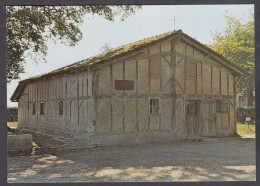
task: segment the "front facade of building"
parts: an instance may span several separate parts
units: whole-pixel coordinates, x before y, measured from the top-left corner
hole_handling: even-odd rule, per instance
[[[62,133],[68,133],[73,134],[75,138],[79,137],[88,139],[88,142],[99,145],[108,145],[131,144],[171,141],[191,137],[214,136],[223,136],[232,135],[236,132],[235,109],[235,85],[238,76],[244,74],[243,70],[231,62],[187,35],[180,31],[175,31],[152,37],[113,49],[99,55],[45,74],[21,81],[11,99],[13,101],[18,101],[18,109],[19,127],[42,131],[47,128],[53,130],[57,129]]]

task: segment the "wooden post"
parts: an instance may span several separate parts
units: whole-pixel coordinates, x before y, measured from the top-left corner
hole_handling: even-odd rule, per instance
[[[148,47],[148,52],[149,56],[148,61],[148,110],[149,108],[148,113],[148,131],[150,131],[150,101],[149,101],[151,89],[151,84],[150,69],[150,61],[151,63],[150,51]]]
[[[79,114],[80,111],[79,96],[79,84],[78,75],[79,75],[78,71],[76,71],[77,75],[77,115],[78,129],[79,131],[79,127],[80,113]]]
[[[98,104],[97,106],[98,98],[98,73],[99,72],[95,71],[93,73],[92,89],[93,91],[92,90],[93,98],[93,108],[92,112],[93,116],[93,124],[95,132],[96,134],[97,132],[98,116]]]
[[[138,134],[139,132],[139,99],[137,98],[138,96],[137,97],[138,93],[138,60],[136,60],[136,78],[135,91],[136,89],[135,93],[136,97],[135,95],[135,101],[136,117],[135,130]]]
[[[110,129],[112,132],[113,124],[113,117],[112,102],[112,98],[110,98]],[[113,91],[113,72],[112,65],[110,65],[110,93],[114,92]]]
[[[123,94],[124,96],[122,98],[122,130],[125,131],[125,97],[124,99],[125,94],[125,90],[123,90]],[[125,80],[125,62],[123,62],[123,80]]]
[[[213,94],[213,66],[211,66],[211,97]]]
[[[172,99],[171,97],[172,102],[171,107],[171,131],[176,132],[176,88],[175,83],[176,79],[175,75],[176,71],[176,54],[175,50],[176,40],[172,40],[171,43],[171,75],[172,79],[171,84],[171,93]]]
[[[234,76],[233,79],[233,87],[234,91],[233,89],[234,95],[234,124],[235,132],[237,135],[237,125],[236,110],[236,82],[237,84],[236,78],[238,77]]]

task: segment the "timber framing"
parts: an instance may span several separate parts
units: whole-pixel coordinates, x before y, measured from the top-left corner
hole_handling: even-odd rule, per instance
[[[44,74],[20,81],[11,99],[18,102],[19,125],[38,129],[49,128],[60,128],[61,132],[71,132],[74,136],[86,139],[92,143],[105,145],[139,143],[163,141],[171,141],[175,139],[183,139],[189,137],[227,135],[231,135],[235,128],[235,90],[238,77],[242,74],[246,74],[241,68],[225,59],[197,41],[189,37],[180,30],[163,34],[121,46],[90,58]],[[60,111],[61,104],[64,110]]]
[[[30,82],[45,80],[49,78],[58,77],[68,73],[70,74],[72,73],[84,71],[92,69],[100,68],[104,66],[109,65],[116,62],[142,53],[143,49],[150,46],[168,39],[183,40],[193,46],[197,48],[210,56],[215,59],[221,64],[225,66],[231,70],[236,74],[242,75],[248,73],[237,65],[228,60],[224,57],[192,38],[184,33],[180,30],[176,31],[168,32],[167,33],[152,37],[115,48],[101,54],[72,64],[44,74],[36,76],[20,81],[19,84],[11,98],[12,101],[18,101],[19,98],[24,89],[25,85]]]

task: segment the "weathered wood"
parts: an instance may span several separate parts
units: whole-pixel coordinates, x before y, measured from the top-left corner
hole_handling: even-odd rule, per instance
[[[135,103],[136,117],[135,130],[138,134],[139,132],[139,103],[138,99],[135,99]],[[138,60],[136,60],[136,74],[135,81],[136,79],[135,90],[136,90],[135,92],[137,95],[138,91]]]
[[[175,46],[177,42],[176,40],[172,40],[171,45],[171,67],[170,65],[171,69],[171,74],[172,80],[174,80],[176,79],[175,75],[176,73],[175,68],[176,70],[176,59]],[[171,105],[171,130],[174,132],[176,132],[176,119],[175,115],[176,111],[176,100],[172,98]],[[176,95],[176,90],[175,81],[171,81],[171,93],[173,96]]]
[[[93,92],[92,91],[93,97],[93,108],[92,112],[93,116],[92,117],[93,121],[94,131],[97,132],[97,128],[98,116],[98,108],[97,104],[98,96],[98,72],[96,71],[94,71],[93,76],[92,88]]]
[[[150,64],[151,58],[149,55],[148,62],[148,93],[149,97],[151,93],[151,84],[150,69]],[[147,116],[148,118],[147,122],[148,120],[148,130],[150,130],[150,113],[149,112],[151,111],[149,111]],[[148,47],[148,54],[150,54],[150,51]]]
[[[242,73],[238,71],[240,70],[235,69],[234,64],[231,64],[233,63],[226,61],[228,60],[223,61],[225,60],[221,59],[217,56],[216,56],[203,48],[203,47],[200,46],[194,42],[193,42],[190,40],[182,36],[180,36],[180,39],[193,46],[197,48],[201,51],[207,55],[213,56],[212,57],[212,58],[222,65],[229,69],[230,70],[236,73],[237,73],[241,74]]]
[[[143,53],[145,51],[141,50],[136,52],[135,52],[126,56],[124,56],[120,58],[118,58],[114,60],[112,60],[101,65],[91,67],[91,71],[95,71],[100,69],[106,66],[108,66],[117,62],[124,61],[132,57]]]
[[[186,102],[195,100],[200,104],[198,112],[199,133],[202,134],[202,125],[205,119],[202,117],[204,109],[203,106],[206,102],[212,102],[217,99],[222,100],[227,100],[230,104],[230,111],[228,115],[224,116],[222,120],[227,120],[230,129],[234,123],[233,116],[235,113],[235,94],[231,89],[235,90],[235,83],[232,72],[215,60],[214,56],[204,53],[184,40],[172,39],[167,40],[148,47],[132,55],[108,62],[92,69],[85,69],[85,71],[75,71],[69,74],[62,76],[57,76],[40,81],[29,83],[19,101],[19,106],[26,109],[19,109],[19,122],[33,124],[41,126],[66,128],[66,130],[75,131],[79,134],[84,133],[84,135],[99,133],[100,137],[104,134],[108,135],[112,134],[122,136],[132,134],[139,137],[135,141],[141,140],[143,134],[147,135],[148,141],[151,133],[184,137],[187,135],[186,122]],[[116,90],[115,83],[116,80],[134,81],[132,90]],[[159,99],[159,111],[158,115],[150,114],[150,99]],[[64,112],[63,116],[58,115],[58,101],[64,101]],[[42,100],[45,104],[45,115],[39,115],[39,107]],[[32,106],[35,101],[37,115],[32,116]],[[194,64],[195,67],[186,68],[187,63]],[[216,109],[213,102],[210,107],[212,110]],[[195,128],[191,127],[191,134],[193,134]],[[190,70],[194,70],[192,74],[186,72]],[[192,126],[198,123],[191,121]],[[196,74],[196,77],[189,77]],[[25,94],[27,90],[29,94]],[[213,123],[216,127],[217,123]],[[205,126],[209,127],[207,123]]]

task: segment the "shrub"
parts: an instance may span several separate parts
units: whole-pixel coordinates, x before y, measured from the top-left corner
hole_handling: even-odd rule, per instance
[[[7,111],[7,122],[13,122],[18,121],[18,108],[16,107],[9,107]]]
[[[255,121],[255,106],[250,106],[248,107],[237,107],[236,112],[237,121],[240,122],[245,123],[246,117],[251,117],[251,121]]]

